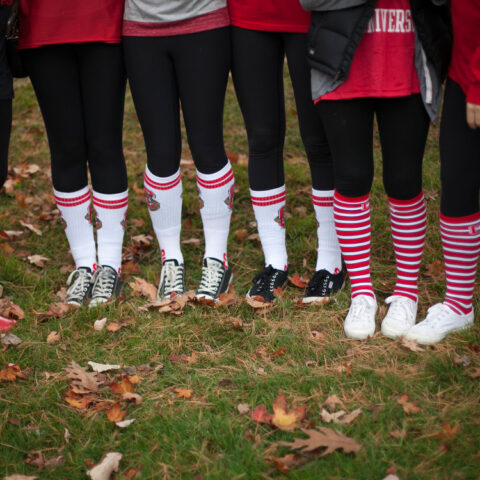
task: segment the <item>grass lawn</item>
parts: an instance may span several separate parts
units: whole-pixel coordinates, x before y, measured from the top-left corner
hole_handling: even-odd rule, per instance
[[[146,153],[130,95],[126,104],[124,145],[129,171],[130,199],[125,246],[128,263],[124,301],[93,312],[83,309],[57,315],[47,314],[73,265],[54,204],[50,182],[49,157],[43,122],[29,81],[19,81],[16,86],[10,166],[17,169],[9,188],[0,192],[0,231],[23,231],[18,237],[0,236],[0,280],[4,295],[23,308],[25,317],[12,332],[23,340],[19,346],[4,346],[0,351],[0,370],[7,361],[18,365],[27,377],[0,383],[0,478],[17,473],[45,479],[79,479],[109,451],[123,454],[115,479],[357,479],[380,480],[393,473],[403,480],[443,480],[478,479],[480,475],[480,409],[479,405],[480,327],[451,336],[442,344],[416,352],[379,334],[365,342],[347,340],[341,326],[349,304],[349,286],[330,305],[301,308],[294,302],[304,292],[290,284],[274,308],[256,312],[242,300],[263,259],[258,240],[247,238],[255,233],[247,179],[245,130],[231,82],[228,87],[225,117],[225,143],[234,161],[237,190],[228,252],[238,299],[233,305],[216,309],[188,304],[182,316],[138,309],[148,300],[131,294],[129,284],[135,275],[156,285],[159,277],[160,259],[156,240],[141,247],[137,235],[154,235],[141,190]],[[285,148],[287,188],[287,232],[291,274],[311,274],[316,254],[316,226],[311,201],[309,172],[299,136],[291,85],[286,81],[288,131]],[[248,413],[239,413],[238,404],[248,404],[251,411],[263,404],[269,412],[281,391],[290,405],[306,406],[306,418],[298,423],[305,428],[335,428],[363,446],[356,455],[339,450],[322,457],[322,449],[306,455],[277,443],[305,437],[299,428],[289,433],[254,421]],[[439,197],[438,127],[431,128],[424,164],[424,190],[427,198],[429,226],[420,282],[420,318],[429,306],[442,298],[444,287],[439,236],[437,217]],[[381,161],[377,161],[372,198],[373,224],[373,274],[379,305],[392,292],[395,276],[386,199],[381,182]],[[200,276],[203,240],[193,169],[184,161],[183,239],[200,239],[201,244],[183,244],[189,288],[195,289]],[[121,365],[126,369],[108,372],[97,396],[87,408],[75,408],[64,400],[70,384],[65,369],[73,360],[85,368],[88,361]],[[119,382],[122,374],[142,377],[134,386],[143,401],[138,405],[122,400],[120,408],[136,421],[123,430],[107,419],[107,412],[119,398],[106,383]],[[326,424],[322,415],[326,400],[335,394],[341,402],[329,410],[362,411],[350,424]],[[94,321],[105,317],[123,327],[117,331],[93,329]],[[43,267],[32,265],[27,258],[33,255],[48,257]],[[42,237],[21,225],[22,221],[40,228]],[[397,401],[408,393],[408,402],[404,408]],[[25,168],[32,163],[41,167],[36,173]],[[176,389],[192,390],[188,400]],[[192,158],[184,141],[183,159]],[[477,282],[475,303],[478,311],[479,286]],[[292,452],[296,457],[275,461]],[[386,311],[380,306],[378,320]]]

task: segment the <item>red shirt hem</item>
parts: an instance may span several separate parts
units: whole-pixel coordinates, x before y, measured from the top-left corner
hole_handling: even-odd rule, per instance
[[[101,37],[97,38],[87,37],[89,38],[81,39],[76,38],[73,40],[62,40],[60,41],[53,39],[50,41],[46,41],[34,43],[30,42],[25,43],[20,41],[17,48],[19,50],[25,49],[38,48],[42,46],[50,45],[63,44],[72,44],[91,43],[100,42],[98,43],[116,44],[121,43],[121,37],[115,38],[110,38]]]
[[[280,24],[264,23],[256,21],[249,21],[231,18],[231,23],[233,26],[242,28],[246,29],[264,31],[280,32],[293,33],[307,33],[309,29],[309,25],[299,24],[295,25],[289,24]]]

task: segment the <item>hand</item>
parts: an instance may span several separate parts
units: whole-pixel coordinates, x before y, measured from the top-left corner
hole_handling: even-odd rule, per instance
[[[468,103],[467,101],[466,110],[466,120],[469,127],[473,129],[480,128],[480,105],[476,104]]]

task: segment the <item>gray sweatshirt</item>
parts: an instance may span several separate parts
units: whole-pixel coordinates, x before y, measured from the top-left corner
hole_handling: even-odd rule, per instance
[[[192,18],[221,9],[226,7],[226,0],[125,0],[124,20],[137,22],[158,23],[173,22]]]

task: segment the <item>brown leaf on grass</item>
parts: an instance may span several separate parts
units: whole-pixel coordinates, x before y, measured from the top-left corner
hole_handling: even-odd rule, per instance
[[[194,390],[189,389],[185,389],[181,388],[178,387],[173,389],[176,393],[178,398],[190,399],[192,395],[193,391]]]
[[[401,430],[397,429],[396,430],[390,431],[389,434],[391,437],[397,439],[402,440],[404,439],[406,435],[406,431],[405,430]]]
[[[41,255],[32,255],[27,257],[30,263],[40,268],[43,268],[44,266],[44,262],[49,261],[49,258]]]
[[[97,393],[99,390],[99,386],[104,383],[103,379],[97,372],[88,372],[86,367],[82,367],[72,360],[70,365],[66,367],[67,377],[70,381],[73,392],[78,394]]]
[[[122,400],[130,401],[134,403],[135,405],[139,405],[142,403],[142,399],[141,395],[135,393],[127,392],[122,394]]]
[[[243,330],[244,326],[244,323],[242,319],[240,318],[236,318],[236,317],[234,318],[230,318],[229,321],[231,321],[232,324],[234,329],[237,330]]]
[[[48,344],[52,344],[57,342],[60,341],[60,335],[55,331],[51,331],[48,335],[46,339],[46,341]]]
[[[239,229],[241,230],[237,230],[234,234],[235,238],[239,240],[245,240],[247,236],[247,232],[248,233],[246,229]]]
[[[305,418],[306,412],[306,407],[304,406],[293,405],[289,411],[286,399],[284,394],[280,393],[273,405],[273,416],[269,413],[264,405],[260,405],[253,410],[251,414],[252,419],[256,422],[270,424],[284,431],[292,431],[298,426],[297,423]]]
[[[233,285],[229,290],[228,292],[219,294],[219,301],[214,305],[217,306],[229,306],[235,304],[237,299]]]
[[[269,413],[264,405],[258,405],[251,413],[251,418],[255,421],[259,423],[270,424],[274,416]]]
[[[107,415],[107,419],[111,422],[115,423],[117,422],[121,422],[127,413],[127,411],[122,411],[120,402],[115,402],[111,408],[106,411]]]
[[[82,395],[74,393],[72,390],[68,390],[65,395],[65,401],[73,407],[80,410],[85,410],[95,401],[95,397],[91,395]]]
[[[153,244],[153,237],[150,235],[140,234],[132,237],[132,241],[136,244],[142,247],[142,248],[149,247]]]
[[[191,352],[193,353],[189,356],[185,355],[187,354],[175,355],[171,355],[167,357],[167,360],[171,361],[173,363],[180,363],[193,364],[197,362],[198,360],[198,354],[195,352]]]
[[[474,379],[479,378],[480,378],[480,368],[478,367],[469,372],[469,377]]]
[[[409,396],[406,392],[399,397],[397,399],[397,404],[401,406],[406,414],[414,414],[418,413],[422,411],[422,408],[419,407],[417,401],[413,402],[408,402]]]
[[[131,480],[136,477],[138,473],[140,470],[140,468],[136,467],[134,468],[129,468],[125,473],[124,471],[122,479],[123,478],[126,480]]]
[[[295,273],[293,276],[289,276],[288,278],[291,283],[298,288],[305,288],[307,285],[307,283],[303,281],[302,280],[298,274],[299,273]]]
[[[17,318],[15,319],[21,320],[25,318],[25,314],[21,307],[17,305],[11,301],[7,298],[2,298],[4,299],[0,299],[0,315],[4,317]]]
[[[104,329],[105,326],[107,321],[107,317],[105,317],[101,319],[95,321],[93,327],[96,331],[100,331]]]
[[[252,308],[257,309],[261,309],[273,307],[274,304],[271,302],[267,302],[260,296],[254,296],[252,297],[246,297],[246,301]]]
[[[37,476],[32,476],[20,474],[13,474],[11,475],[10,475],[3,477],[3,480],[34,480],[38,478]]]
[[[325,423],[329,423],[350,424],[362,413],[362,409],[356,409],[349,413],[342,410],[332,413],[331,413],[324,409],[323,408],[320,414],[322,419]]]
[[[128,375],[127,377],[130,382],[135,385],[139,384],[143,379],[144,378],[135,374],[133,375]]]
[[[435,259],[434,261],[426,265],[425,271],[425,275],[434,279],[439,279],[443,278],[444,274],[444,268],[443,261],[439,260],[440,259]]]
[[[117,472],[119,467],[120,462],[122,458],[122,454],[117,452],[111,452],[106,454],[102,460],[96,465],[94,467],[87,471],[87,475],[93,480],[109,480],[113,472]]]
[[[456,356],[453,358],[453,362],[457,365],[465,367],[469,366],[471,364],[471,360],[469,356],[465,355],[461,356]]]
[[[442,427],[440,431],[433,435],[444,440],[449,441],[453,440],[456,437],[459,430],[459,425],[455,425],[454,427],[447,423],[443,424],[442,423]]]
[[[180,295],[179,295],[174,292],[171,294],[169,298],[161,300],[157,299],[150,302],[143,306],[139,307],[139,310],[147,310],[150,308],[155,308],[158,312],[163,313],[167,313],[176,315],[180,315],[184,313],[183,309],[187,303],[195,299],[195,292],[192,290]]]
[[[191,238],[183,240],[182,241],[181,243],[187,245],[200,246],[201,242],[199,238]]]
[[[248,235],[247,240],[254,241],[260,241],[260,239],[259,234],[255,233]]]
[[[272,358],[276,357],[280,357],[285,355],[287,349],[285,348],[287,347],[282,347],[280,348],[271,354],[271,355]]]
[[[9,256],[13,255],[15,251],[13,247],[9,246],[11,245],[7,243],[2,243],[4,244],[0,244],[0,249],[1,249],[5,256]]]
[[[21,371],[20,367],[17,365],[12,364],[8,364],[7,367],[0,370],[0,382],[5,382],[9,381],[12,382],[16,381],[17,378],[25,379],[26,377]]]
[[[404,337],[402,337],[401,341],[401,345],[406,348],[414,352],[424,352],[423,348],[419,346],[417,340],[413,339],[409,340]]]
[[[239,157],[238,153],[231,151],[227,150],[226,153],[228,159],[229,159],[231,164],[236,164],[238,161]]]
[[[126,326],[126,324],[113,321],[114,322],[109,322],[109,323],[106,328],[106,330],[112,332],[116,332]]]
[[[324,427],[318,427],[318,430],[314,429],[307,429],[301,428],[302,432],[309,436],[305,439],[297,438],[292,442],[279,442],[280,445],[288,446],[292,450],[297,449],[303,452],[311,452],[324,447],[325,449],[320,456],[324,456],[332,453],[336,450],[342,450],[346,453],[357,453],[363,447],[353,439],[336,430]]]
[[[250,408],[249,404],[243,403],[241,403],[237,405],[237,409],[240,414],[247,414],[250,412]]]
[[[35,467],[39,469],[48,468],[53,468],[57,466],[62,465],[65,461],[63,456],[52,457],[48,459],[45,458],[41,450],[30,450],[27,455],[25,462],[27,464]]]
[[[297,458],[295,454],[287,454],[282,457],[273,458],[272,460],[277,471],[278,471],[284,474],[288,474],[292,467],[299,465],[305,462],[305,460]]]
[[[130,282],[129,281],[129,285],[132,289],[132,295],[138,295],[143,296],[149,298],[153,300],[157,298],[157,290],[155,286],[142,279],[138,277],[133,277],[134,281]]]
[[[37,317],[37,321],[41,323],[49,320],[52,318],[62,318],[68,313],[77,307],[61,302],[57,302],[49,307],[48,311],[44,312],[35,312]]]
[[[112,392],[117,394],[122,395],[126,393],[130,393],[134,391],[135,387],[131,382],[127,376],[122,376],[121,381],[119,382],[111,382],[107,385],[111,388]]]
[[[21,225],[34,233],[39,236],[42,236],[42,232],[41,231],[38,227],[32,224],[27,223],[22,220],[19,221],[20,225]]]
[[[132,261],[127,261],[129,262],[124,262],[122,266],[122,272],[123,276],[135,274],[140,274],[141,271],[139,266]]]
[[[325,338],[325,334],[326,333],[315,330],[312,330],[310,333],[310,339],[316,342],[320,342],[324,340]]]
[[[16,346],[22,343],[22,341],[19,337],[12,333],[1,334],[1,344],[4,345],[11,345]],[[7,330],[4,328],[2,328],[1,317],[0,319],[0,332]]]
[[[337,395],[330,395],[326,400],[324,403],[324,407],[325,405],[330,411],[331,412],[335,410],[337,406],[337,405],[344,408],[344,404],[342,400],[340,399],[339,399]]]

